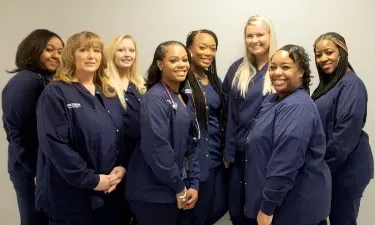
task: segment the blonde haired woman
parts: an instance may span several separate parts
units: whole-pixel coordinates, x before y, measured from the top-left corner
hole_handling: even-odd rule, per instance
[[[91,32],[82,32],[73,35],[68,40],[62,54],[62,63],[52,83],[45,88],[38,102],[37,113],[39,152],[37,175],[36,205],[38,209],[46,212],[49,218],[50,225],[65,224],[78,225],[108,225],[121,224],[116,213],[118,210],[116,185],[120,183],[125,173],[125,169],[121,166],[118,152],[124,148],[123,138],[124,134],[124,111],[116,94],[109,85],[109,78],[105,72],[107,61],[103,54],[103,42],[99,36]]]
[[[111,41],[107,47],[106,53],[108,62],[107,73],[110,77],[110,83],[115,89],[126,112],[125,117],[126,128],[125,129],[125,150],[121,156],[122,164],[127,168],[131,157],[137,144],[140,140],[140,126],[139,122],[140,114],[140,101],[146,89],[145,85],[145,81],[138,71],[138,47],[133,37],[129,35],[120,35],[111,40]],[[136,224],[135,218],[131,214],[129,207],[122,212],[127,221],[133,220],[132,224]]]
[[[144,78],[140,74],[138,70],[138,60],[139,56],[138,49],[135,39],[129,35],[120,35],[111,40],[108,46],[106,51],[108,62],[107,74],[111,76],[111,83],[115,88],[121,102],[124,107],[126,107],[127,98],[125,92],[129,91],[134,87],[136,92],[142,95],[146,91],[145,82]]]
[[[247,133],[256,114],[260,107],[262,102],[266,95],[273,92],[270,80],[268,74],[269,59],[276,50],[276,41],[274,29],[270,20],[263,16],[256,15],[249,18],[244,28],[244,40],[245,52],[244,57],[234,62],[230,67],[225,77],[223,84],[223,91],[227,97],[228,107],[226,130],[226,136],[224,152],[224,159],[226,167],[230,167],[229,184],[229,211],[233,225],[241,224],[245,224],[246,219],[244,215],[244,192],[243,185],[247,185],[243,181],[243,151]]]

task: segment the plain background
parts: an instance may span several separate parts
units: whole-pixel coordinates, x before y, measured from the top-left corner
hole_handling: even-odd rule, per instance
[[[130,34],[137,40],[140,51],[140,71],[144,74],[152,59],[155,48],[160,43],[167,40],[176,40],[184,42],[187,35],[191,30],[207,28],[214,31],[219,39],[217,58],[217,66],[220,77],[224,78],[226,72],[230,65],[243,54],[243,31],[245,23],[250,16],[257,14],[266,15],[273,21],[279,46],[291,43],[300,45],[306,48],[312,58],[311,67],[314,77],[313,90],[317,84],[317,75],[312,52],[313,41],[321,34],[330,31],[338,32],[345,37],[348,45],[350,62],[358,74],[366,84],[369,98],[366,130],[370,136],[372,146],[375,146],[375,91],[372,87],[373,75],[372,59],[375,48],[372,40],[375,36],[374,24],[375,20],[374,12],[375,6],[375,0],[316,0],[312,1],[282,0],[255,1],[245,0],[191,0],[187,1],[175,0],[165,0],[161,1],[151,0],[67,0],[63,1],[51,0],[0,0],[0,27],[1,33],[0,40],[0,88],[2,89],[11,76],[4,71],[13,68],[16,49],[21,40],[34,29],[41,28],[47,28],[57,33],[66,41],[69,36],[77,32],[88,30],[95,32],[102,36],[106,43],[115,36],[122,34]],[[3,129],[0,133],[0,210],[1,224],[8,225],[19,224],[17,205],[14,191],[7,172],[7,143]],[[363,199],[359,219],[359,225],[374,225],[374,216],[375,186],[373,181],[367,189]],[[223,221],[219,224],[230,224],[227,220]]]

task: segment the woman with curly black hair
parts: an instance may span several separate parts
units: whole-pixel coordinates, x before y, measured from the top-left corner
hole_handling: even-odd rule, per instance
[[[251,219],[257,219],[257,225],[312,225],[325,224],[325,218],[329,215],[331,195],[331,177],[329,169],[324,159],[326,149],[324,133],[317,108],[309,94],[309,87],[311,79],[309,65],[309,57],[303,48],[295,45],[286,45],[277,51],[271,58],[269,74],[272,85],[277,93],[270,95],[264,100],[247,136],[245,146],[245,216]]]

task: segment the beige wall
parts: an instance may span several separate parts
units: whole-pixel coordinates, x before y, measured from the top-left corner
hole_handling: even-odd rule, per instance
[[[366,129],[370,135],[372,146],[375,146],[375,90],[371,86],[374,76],[371,57],[375,50],[372,40],[375,36],[375,31],[374,27],[375,19],[373,12],[375,8],[375,1],[369,0],[348,1],[344,0],[317,0],[313,1],[279,0],[258,1],[242,0],[191,0],[187,1],[171,0],[156,1],[152,0],[73,0],[58,1],[54,0],[0,0],[0,51],[0,85],[1,89],[11,76],[3,71],[13,67],[16,48],[22,38],[35,28],[48,28],[58,33],[65,41],[71,34],[84,30],[89,30],[99,33],[107,42],[115,35],[126,33],[133,35],[136,39],[140,47],[140,59],[141,72],[145,72],[152,58],[153,53],[158,43],[171,39],[175,39],[184,42],[188,32],[194,29],[209,28],[217,33],[219,40],[217,60],[219,75],[223,77],[231,63],[241,55],[243,50],[242,41],[243,26],[249,16],[256,14],[268,15],[275,25],[277,37],[280,45],[292,43],[304,46],[310,53],[312,58],[312,44],[317,36],[328,31],[335,31],[340,33],[346,38],[350,52],[349,57],[351,63],[367,86],[369,97],[367,125]],[[0,135],[0,179],[1,183],[0,200],[0,224],[6,224],[13,225],[18,223],[18,215],[14,192],[8,177],[6,164],[7,154],[7,143],[2,129]],[[359,225],[374,225],[373,214],[374,210],[371,206],[375,200],[375,186],[373,182],[367,189],[362,204],[359,221]],[[312,71],[316,77],[315,65],[312,65]]]

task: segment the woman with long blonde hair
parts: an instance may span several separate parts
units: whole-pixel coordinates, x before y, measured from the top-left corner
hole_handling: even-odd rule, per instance
[[[65,224],[78,225],[109,225],[122,224],[117,213],[119,193],[116,187],[121,181],[126,172],[119,159],[119,155],[124,147],[124,110],[109,83],[109,78],[105,71],[107,61],[103,53],[103,40],[96,34],[86,31],[75,34],[69,38],[62,54],[62,63],[56,74],[52,83],[45,88],[39,100],[37,108],[37,120],[39,148],[36,188],[36,208],[47,213],[50,225]]]
[[[110,82],[116,91],[123,106],[126,112],[125,117],[125,122],[126,126],[125,131],[125,144],[124,155],[119,156],[120,157],[126,169],[131,157],[140,139],[140,126],[139,122],[140,114],[140,101],[146,90],[145,81],[138,71],[138,59],[139,61],[138,47],[133,37],[129,35],[121,35],[112,39],[108,45],[106,51],[108,66],[106,70],[108,75],[110,76]],[[136,224],[135,218],[132,215],[128,207],[123,212],[124,217],[126,217],[126,221],[133,221],[132,224]]]
[[[243,151],[247,133],[256,114],[260,107],[262,102],[267,95],[273,91],[268,74],[268,66],[269,59],[276,49],[276,41],[274,29],[270,20],[263,16],[256,15],[249,18],[244,28],[244,39],[245,53],[243,57],[233,63],[229,69],[223,82],[223,91],[227,97],[228,106],[224,154],[224,160],[226,167],[230,167],[229,180],[229,211],[233,225],[241,224],[245,224],[246,219],[244,215],[244,192],[243,185],[247,185],[243,181]]]

